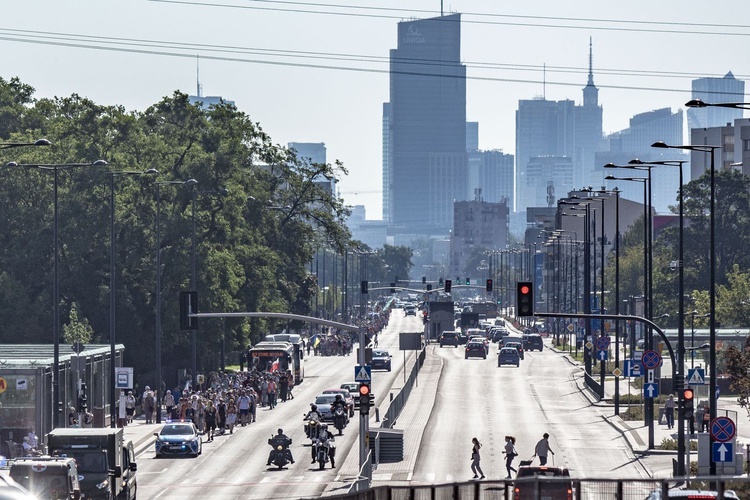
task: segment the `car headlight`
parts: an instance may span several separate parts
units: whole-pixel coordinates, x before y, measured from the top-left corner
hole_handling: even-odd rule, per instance
[[[109,484],[109,480],[107,479],[104,480],[96,485],[96,488],[99,489],[104,489],[108,488]]]

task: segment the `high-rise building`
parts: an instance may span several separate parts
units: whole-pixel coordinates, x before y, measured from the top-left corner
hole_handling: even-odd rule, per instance
[[[399,22],[397,48],[390,51],[390,101],[384,108],[384,153],[383,192],[384,219],[389,222],[394,232],[417,234],[447,234],[453,227],[453,201],[465,199],[467,178],[466,129],[466,70],[460,59],[460,13],[428,19]]]
[[[315,143],[289,142],[288,148],[295,151],[298,159],[309,164],[323,164],[327,163],[327,151],[325,143]],[[331,195],[335,195],[335,191],[337,180],[333,179],[329,180],[321,176],[315,180],[315,184],[329,191]]]
[[[497,203],[489,203],[481,200],[480,195],[473,201],[456,202],[453,207],[455,211],[454,226],[451,238],[451,251],[449,276],[466,276],[473,279],[481,279],[488,278],[487,270],[481,271],[477,269],[466,269],[466,265],[476,250],[496,250],[506,248],[508,241],[508,206],[505,202]]]
[[[572,165],[572,186],[560,186],[557,190],[563,192],[574,186],[582,186],[590,183],[595,167],[595,154],[604,148],[602,129],[602,109],[598,102],[598,91],[593,82],[593,63],[592,46],[590,41],[588,81],[583,90],[583,104],[579,107],[571,100],[551,101],[541,98],[530,100],[521,100],[516,114],[516,198],[515,211],[524,212],[528,206],[534,206],[539,186],[546,186],[548,182],[556,179],[546,177],[530,178],[529,165],[532,161],[538,166],[537,157],[568,157]],[[538,173],[546,176],[550,169],[534,169]]]
[[[467,195],[465,199],[471,199],[475,197],[476,189],[481,189],[482,198],[486,201],[492,203],[503,202],[510,207],[514,201],[514,155],[506,154],[501,150],[478,151],[468,151],[468,170]]]
[[[750,119],[737,119],[732,123],[719,127],[713,127],[702,129],[691,129],[691,144],[696,145],[704,144],[721,146],[721,149],[714,152],[714,166],[716,170],[732,168],[740,170],[744,175],[750,175]],[[709,154],[693,151],[691,155],[691,170],[689,179],[694,180],[702,176],[705,172],[710,171],[711,159]]]
[[[723,78],[708,77],[692,80],[692,98],[702,100],[708,103],[735,102],[745,102],[745,81],[736,79],[730,70]],[[707,107],[705,108],[690,108],[687,113],[689,129],[700,128],[722,127],[732,123],[737,119],[742,118],[743,114],[742,109],[736,109],[717,107]]]

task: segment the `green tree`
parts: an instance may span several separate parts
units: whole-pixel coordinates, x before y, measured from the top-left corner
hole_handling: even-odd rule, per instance
[[[80,343],[90,343],[93,336],[93,330],[86,318],[79,319],[77,304],[74,301],[71,305],[69,315],[69,322],[63,326],[62,330],[64,342],[69,344]]]

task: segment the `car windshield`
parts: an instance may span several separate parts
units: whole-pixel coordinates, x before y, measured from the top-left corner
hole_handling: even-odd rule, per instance
[[[69,457],[74,458],[76,462],[77,470],[82,473],[96,473],[107,472],[108,468],[107,461],[107,453],[102,451],[93,451],[89,452],[65,450],[56,450],[54,453],[58,455],[64,454]]]
[[[316,405],[330,405],[335,399],[335,395],[329,394],[325,395],[319,395],[316,399],[315,403]],[[320,406],[319,407],[321,410]]]
[[[379,351],[375,350],[377,351],[373,351],[372,356],[375,357],[388,357],[389,355],[387,351]]]
[[[514,348],[504,348],[500,350],[500,354],[507,355],[513,355],[517,354],[517,350]]]
[[[482,342],[475,341],[471,341],[468,345],[470,347],[481,347],[483,348],[484,346]]]
[[[349,397],[350,394],[348,390],[342,389],[331,389],[323,391],[323,394],[333,394],[335,398],[335,394],[340,394],[345,398]]]
[[[553,468],[532,467],[528,468],[520,468],[518,473],[518,477],[538,476],[539,477],[567,477],[568,475],[558,468]]]
[[[193,434],[192,426],[187,425],[183,424],[172,424],[170,425],[165,425],[161,432],[161,435],[186,435]]]
[[[30,468],[12,467],[9,476],[22,486],[38,496],[40,498],[51,498],[52,491],[63,492],[67,491],[67,476],[63,468],[59,468],[59,473],[49,473],[49,470],[44,473],[32,473]]]

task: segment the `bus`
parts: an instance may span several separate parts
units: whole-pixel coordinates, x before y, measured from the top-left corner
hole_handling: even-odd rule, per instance
[[[248,359],[249,367],[253,367],[260,371],[268,371],[279,370],[283,372],[290,369],[293,374],[295,385],[301,383],[304,377],[304,368],[302,364],[302,358],[295,355],[295,349],[294,345],[288,342],[277,342],[263,341],[248,349]]]
[[[301,335],[297,334],[282,333],[280,334],[271,334],[266,336],[264,340],[271,342],[287,342],[292,344],[294,351],[294,362],[295,368],[294,373],[295,379],[295,383],[303,381],[304,375],[304,346]]]

